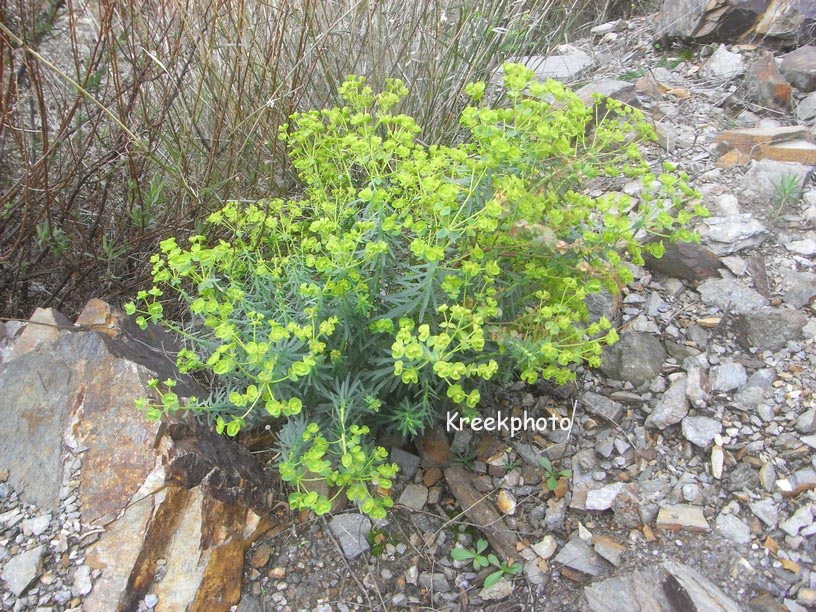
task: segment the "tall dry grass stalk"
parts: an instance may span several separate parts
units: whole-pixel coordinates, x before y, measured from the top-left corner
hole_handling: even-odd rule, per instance
[[[139,3],[121,0],[0,0],[0,308],[6,316],[26,315],[33,305],[59,305],[71,311],[92,295],[113,298],[140,285],[147,275],[146,255],[160,238],[193,230],[211,210],[228,198],[257,198],[289,192],[297,186],[276,133],[291,112],[336,103],[339,84],[350,73],[365,74],[376,88],[389,76],[403,79],[411,91],[401,110],[418,118],[427,141],[448,142],[456,138],[456,122],[465,83],[488,76],[508,56],[543,52],[572,35],[579,24],[602,19],[620,8],[614,0],[321,0],[149,0]]]

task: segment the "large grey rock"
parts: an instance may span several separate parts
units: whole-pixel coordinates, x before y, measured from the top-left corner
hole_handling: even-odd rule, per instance
[[[704,303],[715,306],[723,311],[727,309],[733,313],[740,314],[750,312],[767,305],[769,301],[754,290],[749,288],[737,279],[710,279],[699,285],[697,289]]]
[[[666,352],[658,338],[651,334],[626,331],[621,334],[620,339],[614,346],[604,348],[600,370],[607,376],[613,379],[627,381],[637,386],[649,381],[660,373]]]
[[[687,394],[687,376],[684,374],[679,374],[667,391],[665,391],[662,397],[658,402],[655,408],[646,420],[646,425],[660,429],[664,429],[682,421],[687,414],[689,409]]]
[[[716,254],[725,255],[756,247],[763,243],[768,234],[764,225],[747,213],[743,213],[724,217],[711,217],[705,220],[700,228],[700,235]]]
[[[353,558],[370,549],[367,538],[372,528],[371,520],[360,514],[354,513],[338,514],[333,517],[329,525],[332,532],[339,540],[342,550],[346,557]]]
[[[24,593],[25,591],[40,574],[42,570],[43,558],[47,549],[45,545],[41,545],[19,554],[11,558],[6,564],[2,574],[2,577],[11,592],[18,597]]]
[[[697,42],[734,42],[743,34],[750,30],[768,5],[769,0],[716,0],[712,2],[705,0],[664,0],[662,8],[657,17],[656,30],[656,37],[685,38],[693,38]]]
[[[745,348],[755,347],[761,350],[768,350],[775,351],[781,349],[788,341],[800,339],[802,330],[808,320],[806,315],[796,310],[768,307],[764,307],[748,313],[738,315],[735,320],[735,327],[738,343]]]
[[[691,609],[700,612],[740,612],[740,606],[731,599],[719,588],[691,567],[678,563],[669,561],[662,564],[670,576],[664,586],[664,590],[675,609],[680,610]]]
[[[684,437],[690,442],[701,448],[706,448],[711,444],[717,434],[721,433],[722,429],[722,425],[718,420],[703,416],[686,416],[682,421],[682,432]]]
[[[606,78],[602,78],[594,81],[576,90],[576,94],[588,105],[594,104],[594,97],[596,94],[606,98],[611,98],[630,105],[637,105],[637,99],[634,85],[632,82]]]
[[[745,62],[740,54],[728,50],[725,46],[721,44],[710,58],[706,61],[701,70],[701,75],[705,78],[717,81],[727,81],[745,72],[746,68]]]
[[[788,81],[795,87],[804,92],[813,92],[816,88],[816,46],[809,45],[805,45],[789,53],[782,58],[780,69]]]

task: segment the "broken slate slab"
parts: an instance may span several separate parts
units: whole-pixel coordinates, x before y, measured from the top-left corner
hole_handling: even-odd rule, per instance
[[[582,402],[587,411],[592,414],[603,418],[615,423],[619,423],[622,416],[624,408],[621,404],[611,399],[599,394],[591,392],[586,392],[582,398]]]
[[[722,43],[703,66],[699,74],[705,78],[720,81],[727,81],[745,72],[746,68],[745,62],[740,54],[728,50]]]
[[[726,538],[738,544],[749,544],[751,540],[751,534],[749,526],[735,515],[731,514],[720,513],[715,520],[716,529]]]
[[[719,276],[719,270],[722,264],[716,254],[706,247],[692,243],[664,243],[664,253],[662,257],[656,258],[650,254],[644,252],[644,260],[647,267],[672,277],[687,280],[697,281]]]
[[[372,526],[371,520],[361,514],[351,513],[335,515],[332,519],[329,526],[334,536],[338,538],[341,547],[346,557],[350,558],[354,558],[369,549],[368,536],[371,530]]]
[[[537,80],[544,81],[551,79],[570,81],[589,68],[594,64],[592,58],[584,52],[576,48],[565,45],[561,47],[561,53],[547,56],[524,56],[507,59],[509,62],[523,64],[529,69],[534,71]]]
[[[715,306],[724,311],[728,310],[737,314],[746,313],[768,305],[768,300],[754,290],[746,286],[737,279],[710,279],[700,284],[697,289],[704,303]]]
[[[796,510],[796,512],[789,518],[783,522],[779,523],[779,527],[789,535],[793,537],[797,536],[799,531],[811,525],[814,519],[812,512],[809,506],[805,505]]]
[[[716,435],[720,434],[722,430],[722,424],[717,420],[704,416],[686,416],[682,421],[682,432],[685,439],[699,447],[706,448],[712,443]]]
[[[705,518],[702,507],[685,504],[676,504],[660,508],[657,518],[657,527],[661,529],[672,531],[683,529],[698,532],[706,532],[710,530],[709,524]]]
[[[690,610],[718,612],[741,612],[740,606],[726,595],[723,591],[691,567],[670,561],[662,564],[670,576],[664,584],[664,590],[675,609],[680,610]]]
[[[571,538],[554,559],[554,563],[558,564],[576,571],[587,576],[596,577],[604,575],[608,573],[610,568],[606,561],[585,542],[576,536]]]
[[[41,545],[19,554],[11,558],[6,564],[2,574],[2,577],[11,592],[18,597],[23,593],[40,574],[42,570],[42,564],[46,549],[46,545]]]
[[[602,557],[616,567],[620,566],[623,554],[626,550],[625,546],[606,536],[595,536],[592,541],[594,550]]]
[[[816,90],[816,46],[809,45],[805,45],[784,56],[782,60],[780,68],[782,73],[791,84],[802,92],[811,92]]]
[[[712,368],[710,374],[710,378],[711,390],[717,392],[728,392],[745,386],[748,380],[747,372],[745,368],[742,364],[734,362],[726,362]]]
[[[749,504],[749,507],[755,516],[761,520],[766,525],[772,529],[775,529],[778,523],[779,517],[779,513],[777,505],[772,498],[765,498],[765,499],[755,502]]]
[[[399,503],[413,510],[421,510],[425,505],[428,499],[428,489],[422,484],[407,484],[399,499]]]
[[[412,480],[421,463],[421,458],[418,456],[407,452],[397,447],[393,447],[390,456],[391,461],[395,463],[399,466],[401,475],[407,480]]]
[[[624,483],[618,482],[596,489],[588,490],[585,506],[586,510],[590,510],[603,511],[611,508],[617,496],[623,487]]]
[[[626,381],[639,386],[651,380],[660,373],[666,353],[659,339],[652,334],[628,331],[621,333],[620,340],[612,346],[604,347],[602,364],[600,368],[601,372],[613,379]]]
[[[655,427],[661,430],[680,422],[686,417],[689,407],[687,392],[687,376],[684,374],[678,374],[670,387],[663,395],[652,412],[646,419],[646,423],[647,427]]]
[[[700,233],[713,252],[719,255],[729,255],[747,249],[754,248],[762,244],[768,235],[765,226],[748,213],[743,213],[724,217],[711,217],[704,220],[700,228]]]

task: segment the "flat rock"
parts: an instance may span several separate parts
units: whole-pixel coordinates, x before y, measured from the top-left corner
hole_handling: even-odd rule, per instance
[[[554,563],[559,564],[591,577],[596,577],[607,574],[610,568],[606,561],[599,555],[585,542],[578,537],[572,537],[565,545],[554,559]]]
[[[592,539],[593,547],[596,553],[616,567],[620,566],[622,560],[622,556],[626,551],[626,547],[610,538],[605,536],[597,536]]]
[[[18,554],[7,561],[2,574],[2,578],[11,592],[18,597],[23,594],[30,585],[41,573],[43,560],[46,550],[46,545],[41,545],[27,551]]]
[[[781,272],[780,278],[784,301],[793,308],[797,309],[808,305],[816,294],[816,275],[809,273],[786,269]]]
[[[735,362],[727,362],[711,368],[710,377],[711,390],[717,392],[728,392],[743,387],[748,381],[747,371],[743,365]]]
[[[609,347],[604,347],[602,359],[601,372],[613,379],[626,381],[638,386],[649,381],[660,373],[666,353],[659,339],[652,334],[629,331],[623,331],[617,343]]]
[[[646,419],[646,425],[652,427],[663,429],[680,422],[688,415],[689,405],[687,394],[687,376],[681,373],[672,383],[668,390],[666,390],[653,411]]]
[[[746,72],[746,66],[744,60],[740,54],[728,50],[725,45],[721,44],[703,66],[700,72],[704,78],[720,81],[727,81]]]
[[[810,171],[810,167],[802,164],[768,159],[764,159],[751,162],[751,167],[745,174],[741,182],[742,191],[747,196],[752,196],[757,202],[772,202],[776,191],[781,181],[792,178],[796,186],[801,189]]]
[[[596,489],[588,491],[585,506],[587,510],[605,511],[611,508],[617,496],[620,492],[624,483],[615,483]]]
[[[751,540],[751,534],[750,529],[746,523],[733,514],[720,513],[715,520],[715,526],[718,532],[728,539],[738,544],[749,544]]]
[[[768,307],[764,307],[753,311],[738,315],[735,319],[735,330],[737,334],[737,342],[745,348],[755,347],[761,350],[767,350],[776,351],[782,348],[788,341],[800,339],[802,330],[808,320],[806,315],[796,310]]]
[[[334,516],[329,525],[332,532],[338,539],[345,556],[349,558],[354,558],[369,549],[368,536],[372,528],[372,523],[368,518],[360,514],[354,513],[347,513]]]
[[[786,520],[779,523],[779,527],[789,535],[793,537],[798,535],[799,531],[811,525],[814,519],[813,514],[809,506],[805,505],[796,510],[793,515]]]
[[[816,240],[810,239],[803,239],[789,242],[784,245],[786,249],[796,254],[808,257],[816,254]],[[815,146],[813,150],[816,150]],[[816,164],[815,160],[813,164]]]
[[[528,56],[509,58],[507,62],[519,63],[534,71],[537,79],[543,81],[550,78],[569,82],[595,64],[592,58],[584,52],[574,47],[563,48],[562,53],[545,56]]]
[[[804,123],[813,121],[816,117],[816,92],[813,92],[806,96],[806,97],[799,101],[796,107],[796,114],[799,121]]]
[[[740,606],[730,598],[719,588],[691,567],[671,561],[666,561],[663,566],[670,576],[664,586],[664,590],[675,609],[680,610],[690,609],[701,612],[705,611],[716,612],[741,612]]]
[[[690,442],[701,448],[707,448],[713,441],[716,435],[722,432],[722,425],[718,420],[703,416],[686,416],[682,421],[682,432],[684,437]]]
[[[719,270],[722,264],[716,254],[704,246],[692,243],[678,242],[680,243],[664,243],[665,252],[661,258],[656,258],[645,252],[644,259],[647,267],[672,277],[694,281],[703,280],[719,276]]]
[[[728,310],[738,314],[750,312],[768,305],[768,300],[756,291],[744,285],[741,281],[734,279],[710,279],[700,284],[697,289],[704,303],[715,306],[724,311]]]
[[[660,508],[657,518],[657,527],[661,529],[672,531],[681,529],[698,532],[706,532],[710,530],[709,524],[705,518],[702,507],[685,504],[676,504]]]
[[[773,499],[767,498],[754,502],[750,503],[749,507],[754,515],[761,520],[764,524],[772,529],[776,529],[779,518],[779,513],[777,505]]]
[[[421,458],[418,456],[407,452],[397,447],[393,447],[390,454],[390,459],[399,466],[401,475],[405,477],[408,480],[412,480],[421,463]]]
[[[588,413],[601,417],[615,423],[619,423],[624,411],[623,405],[611,399],[599,394],[592,392],[587,392],[582,397],[582,403]]]
[[[693,39],[697,42],[732,42],[752,28],[764,10],[764,3],[747,0],[729,0],[721,1],[716,4],[717,10],[710,10],[707,3],[696,0],[665,0],[657,16],[656,27],[656,37],[661,38],[665,36],[671,38]]]
[[[422,484],[408,484],[400,496],[399,503],[413,510],[421,510],[426,504],[428,497],[428,489]]]
[[[628,81],[605,78],[594,80],[594,81],[580,88],[575,92],[587,106],[592,106],[595,102],[594,95],[599,95],[605,98],[611,98],[629,105],[636,104],[637,100],[634,84]]]
[[[506,578],[502,577],[497,582],[490,586],[481,589],[478,594],[481,599],[487,601],[499,601],[508,597],[513,593],[514,586],[512,582]]]
[[[802,92],[813,92],[816,88],[816,46],[809,45],[805,45],[783,56],[780,68],[782,72],[790,83]]]
[[[540,557],[545,560],[550,559],[557,549],[557,543],[555,539],[552,535],[546,535],[541,541],[531,546],[532,550]]]
[[[816,408],[811,408],[800,415],[796,422],[796,427],[797,431],[803,434],[807,434],[816,432]]]
[[[22,526],[24,533],[30,534],[36,537],[39,536],[47,530],[52,519],[52,514],[47,514],[28,519],[22,520]]]
[[[732,254],[743,250],[757,247],[764,242],[768,235],[765,226],[749,214],[744,213],[727,217],[711,217],[704,220],[700,230],[701,235],[714,252],[720,255]]]

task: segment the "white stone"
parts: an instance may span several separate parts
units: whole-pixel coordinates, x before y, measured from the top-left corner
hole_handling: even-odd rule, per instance
[[[705,78],[715,80],[729,80],[745,72],[745,63],[742,57],[739,53],[730,52],[722,43],[711,57],[710,57],[701,70],[701,75]]]
[[[42,570],[42,562],[46,549],[43,544],[32,549],[19,554],[9,560],[6,564],[2,574],[2,578],[6,583],[9,589],[15,596],[19,597],[39,575]]]

